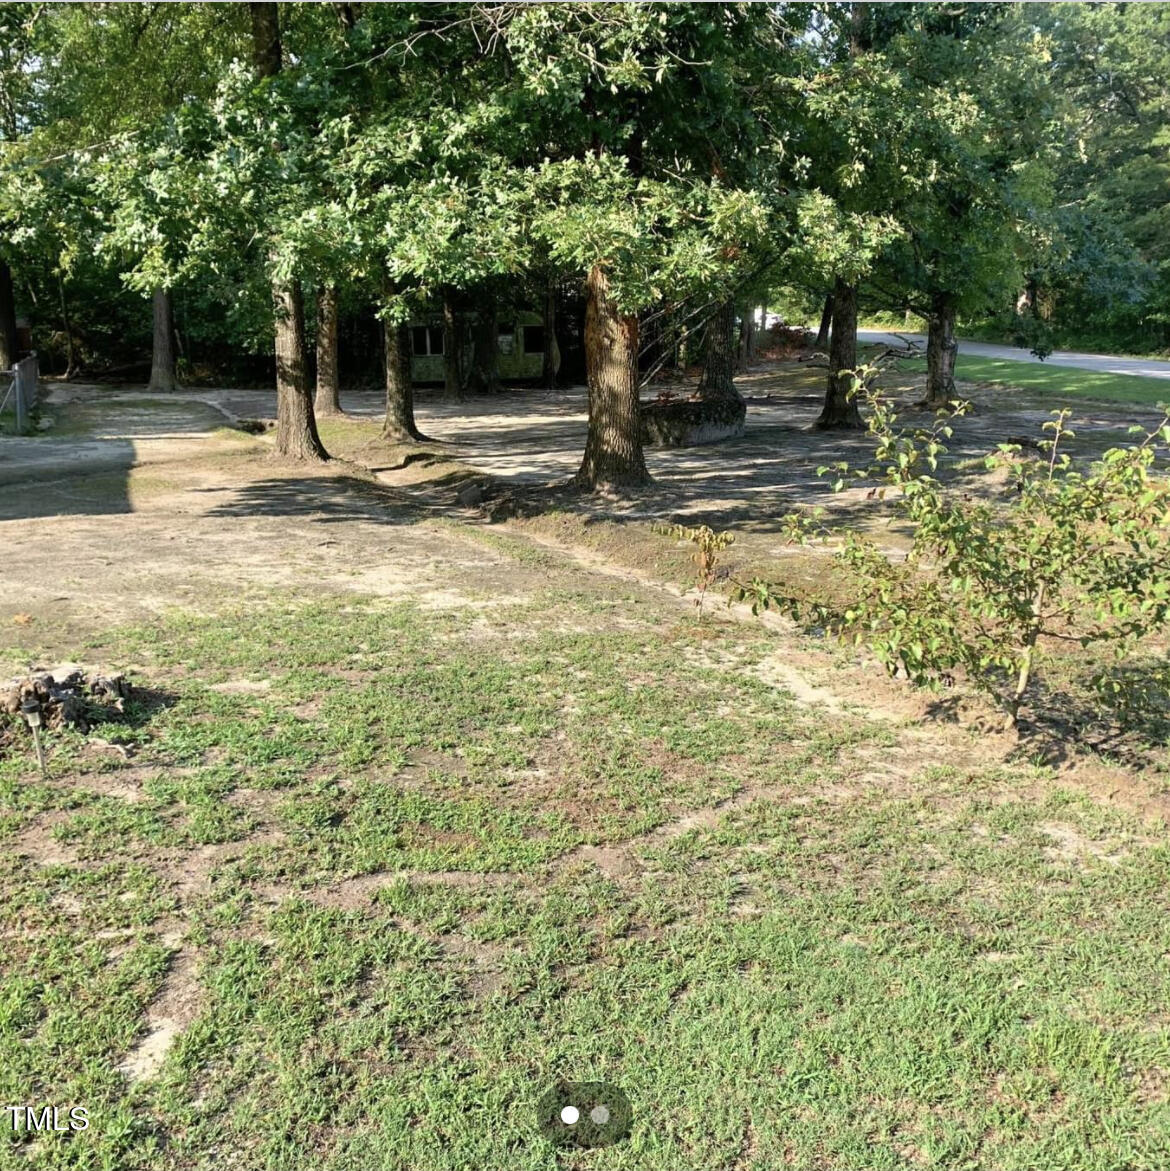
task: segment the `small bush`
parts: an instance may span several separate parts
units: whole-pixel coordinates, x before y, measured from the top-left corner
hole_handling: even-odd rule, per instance
[[[729,532],[716,532],[706,525],[690,527],[678,524],[657,527],[657,531],[681,541],[689,541],[697,547],[693,559],[697,567],[695,585],[700,594],[695,601],[699,621],[702,620],[703,608],[707,591],[716,580],[719,554],[734,542],[734,535]]]
[[[1002,496],[983,499],[941,482],[935,475],[951,429],[947,416],[938,416],[930,428],[900,429],[889,401],[868,388],[869,430],[877,443],[873,465],[858,472],[842,463],[820,471],[834,473],[837,490],[853,477],[877,481],[876,495],[894,494],[899,513],[913,524],[913,545],[904,562],[892,562],[867,536],[824,529],[818,517],[788,517],[789,535],[802,541],[841,536],[838,562],[846,572],[847,605],[790,596],[758,579],[738,590],[757,609],[778,605],[802,620],[814,620],[833,634],[870,647],[891,674],[903,673],[918,685],[937,686],[958,669],[1016,725],[1043,652],[1057,641],[1110,646],[1116,663],[1128,657],[1138,639],[1164,626],[1170,616],[1170,484],[1158,466],[1159,450],[1170,446],[1170,414],[1149,432],[1134,427],[1135,442],[1109,450],[1089,467],[1079,467],[1060,447],[1073,434],[1067,427],[1068,411],[1056,412],[1036,445],[1002,444],[982,460],[986,470],[1002,472]]]

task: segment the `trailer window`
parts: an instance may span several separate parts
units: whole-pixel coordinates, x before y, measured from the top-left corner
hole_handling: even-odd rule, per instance
[[[443,328],[438,326],[416,326],[411,328],[413,354],[417,356],[443,355]]]

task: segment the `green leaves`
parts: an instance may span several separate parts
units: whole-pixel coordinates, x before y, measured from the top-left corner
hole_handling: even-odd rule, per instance
[[[904,562],[893,562],[868,538],[851,531],[835,534],[803,516],[786,517],[788,531],[801,541],[836,536],[849,599],[844,605],[788,596],[758,581],[739,591],[756,609],[777,605],[799,618],[869,647],[890,674],[902,674],[917,685],[937,687],[958,671],[1015,723],[1049,644],[1060,639],[1114,647],[1119,662],[1132,652],[1138,640],[1170,623],[1170,485],[1157,456],[1166,457],[1166,418],[1136,443],[1107,451],[1092,467],[1080,467],[1059,449],[1071,436],[1067,411],[1053,411],[1040,457],[1023,454],[1020,445],[1002,444],[981,462],[1009,488],[996,500],[948,486],[934,476],[949,426],[941,415],[929,429],[899,430],[891,405],[876,392],[869,391],[869,429],[876,441],[874,463],[849,477],[885,485],[895,492],[898,511],[913,527],[913,544]],[[849,472],[839,467],[835,470],[842,484]]]
[[[696,549],[694,559],[697,569],[695,585],[699,592],[696,602],[700,621],[707,590],[717,581],[717,563],[721,552],[734,543],[734,534],[727,532],[716,532],[706,525],[690,527],[680,524],[657,526],[656,531],[693,544]]]

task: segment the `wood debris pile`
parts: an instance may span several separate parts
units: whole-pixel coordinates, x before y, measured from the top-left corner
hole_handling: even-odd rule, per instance
[[[105,676],[96,673],[89,675],[77,668],[67,668],[52,672],[42,672],[11,680],[0,687],[0,711],[6,718],[3,723],[27,727],[25,704],[34,703],[41,714],[42,726],[50,730],[73,728],[84,734],[94,725],[117,719],[124,713],[126,701],[132,696],[131,684],[120,674]]]

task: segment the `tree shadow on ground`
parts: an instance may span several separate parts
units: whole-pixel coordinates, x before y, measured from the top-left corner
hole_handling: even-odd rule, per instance
[[[445,519],[475,520],[483,515],[476,510],[493,494],[494,479],[452,461],[448,457],[423,450],[418,453],[400,453],[394,462],[396,470],[433,463],[433,473],[413,483],[389,484],[361,476],[328,471],[323,474],[272,476],[231,489],[231,498],[211,508],[207,515],[215,517],[298,517],[326,524],[364,519],[387,525],[411,525],[423,519]],[[224,488],[193,488],[194,493],[223,493]]]
[[[0,521],[66,516],[93,516],[133,512],[129,488],[131,471],[135,460],[134,444],[125,440],[93,440],[62,442],[54,440],[0,440]]]
[[[848,525],[883,515],[862,489],[835,495],[819,469],[844,461],[856,468],[869,464],[875,440],[864,432],[821,432],[810,429],[823,400],[818,377],[789,363],[778,363],[752,372],[741,380],[750,405],[745,435],[715,444],[673,449],[647,448],[646,460],[654,482],[626,498],[566,492],[562,485],[576,469],[584,440],[584,398],[575,394],[572,407],[580,417],[570,422],[547,414],[547,404],[539,400],[521,425],[513,419],[476,419],[474,428],[447,419],[436,430],[485,476],[498,479],[491,496],[512,496],[522,514],[533,515],[549,509],[568,510],[591,519],[683,520],[767,535],[776,531],[783,516],[797,508],[824,506],[832,519]],[[971,413],[954,419],[940,475],[952,488],[990,499],[1007,487],[986,472],[981,459],[1002,443],[1023,439],[1027,448],[1044,438],[1048,409],[1024,409],[1000,388],[992,391],[963,387],[963,396],[975,399]],[[1121,406],[1076,414],[1077,438],[1069,441],[1069,452],[1079,458],[1097,456],[1109,443],[1124,439],[1124,427],[1149,413],[1142,408]],[[888,371],[886,389],[901,415],[899,426],[930,429],[935,412],[914,406],[922,394],[921,378]],[[521,407],[513,402],[505,413],[519,414]]]
[[[1066,686],[1041,678],[1029,708],[1027,724],[1022,728],[1021,743],[1032,757],[1054,764],[1070,760],[1077,752],[1090,751],[1119,764],[1139,770],[1154,766],[1170,746],[1170,662],[1144,659],[1116,664],[1103,673],[1104,686],[1094,687],[1089,679],[1076,679]]]
[[[833,465],[843,462],[856,471],[870,466],[876,442],[865,432],[816,432],[795,424],[770,423],[750,428],[745,436],[715,444],[675,449],[646,449],[652,480],[625,493],[589,492],[574,486],[569,475],[540,482],[494,471],[477,472],[484,485],[485,512],[493,519],[539,516],[552,511],[573,513],[588,520],[676,521],[768,535],[783,531],[787,514],[821,507],[829,524],[874,529],[879,540],[883,528],[902,529],[892,498],[881,498],[878,479],[848,479],[844,492],[833,492]],[[980,459],[989,449],[988,444],[957,444],[939,474],[953,490],[989,500],[1005,491],[1005,485],[991,482]],[[467,451],[464,456],[474,465],[476,453]],[[552,466],[525,469],[555,471]]]
[[[1144,770],[1164,761],[1170,744],[1170,661],[1149,659],[1113,665],[1105,674],[1111,685],[1097,689],[1087,677],[1057,681],[1036,677],[1031,695],[1019,723],[1017,743],[1009,757],[1054,766],[1067,763],[1091,753],[1131,769]],[[930,719],[948,723],[959,723],[966,698],[953,692],[932,701],[925,711]],[[997,734],[1003,731],[1003,716],[988,716],[975,720],[975,727]]]
[[[231,490],[231,498],[212,507],[206,515],[216,517],[298,517],[326,524],[363,519],[389,525],[412,524],[418,520],[425,505],[399,489],[392,489],[365,479],[348,475],[300,476],[274,476],[244,484]],[[193,493],[223,493],[223,488],[196,488]]]

